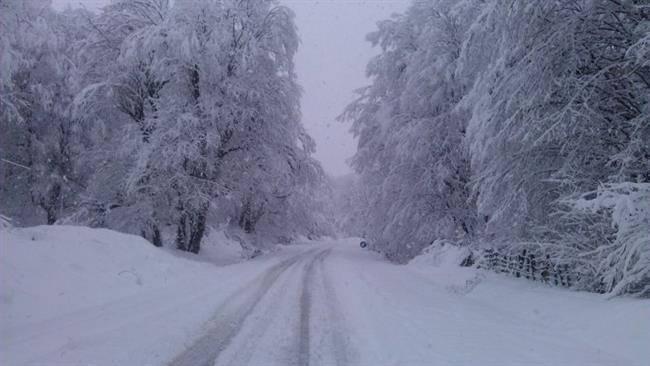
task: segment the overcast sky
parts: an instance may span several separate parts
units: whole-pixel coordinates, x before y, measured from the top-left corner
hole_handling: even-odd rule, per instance
[[[335,119],[354,97],[353,90],[368,84],[365,74],[365,67],[368,61],[376,52],[365,39],[365,35],[375,29],[376,22],[386,18],[395,12],[402,12],[407,6],[410,0],[280,0],[295,11],[297,24],[302,42],[296,58],[296,65],[299,81],[304,90],[302,101],[303,122],[317,144],[316,158],[321,161],[326,171],[332,175],[341,175],[352,172],[345,161],[354,154],[356,144],[349,131],[349,124],[338,123]],[[106,0],[53,0],[54,6],[60,9],[67,4],[77,5],[82,4],[91,10],[96,9],[109,2]]]

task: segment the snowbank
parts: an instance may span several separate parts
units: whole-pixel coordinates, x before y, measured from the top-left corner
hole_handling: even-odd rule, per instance
[[[460,267],[460,263],[470,254],[466,249],[450,245],[432,245],[406,266],[413,272],[425,277],[427,281],[458,295],[482,309],[498,311],[513,322],[530,322],[538,324],[536,330],[565,335],[594,347],[604,354],[614,355],[627,359],[629,365],[642,365],[647,360],[650,335],[650,301],[630,298],[609,298],[605,295],[573,291],[523,279],[517,279],[473,268]]]
[[[250,257],[243,249],[239,241],[232,237],[226,234],[226,230],[213,228],[209,228],[201,243],[201,249],[198,255],[193,253],[177,251],[173,245],[175,239],[175,235],[170,235],[165,239],[165,243],[171,243],[165,249],[170,253],[174,255],[190,259],[196,261],[202,261],[207,262],[221,266],[233,264],[242,262]]]
[[[436,241],[430,246],[424,249],[422,253],[411,260],[408,265],[415,271],[420,272],[430,277],[437,283],[445,287],[448,291],[456,293],[467,293],[473,289],[483,278],[483,273],[472,268],[461,267],[461,263],[472,254],[469,249],[457,246],[445,241]]]
[[[240,243],[232,238],[228,237],[224,230],[211,230],[205,238],[203,238],[201,251],[199,255],[203,256],[212,262],[221,265],[236,263],[243,261],[245,259],[243,251]]]
[[[175,257],[171,254],[157,249],[140,237],[107,230],[68,226],[40,226],[32,228],[2,231],[0,266],[0,297],[3,308],[2,317],[3,328],[11,329],[27,322],[37,322],[58,311],[73,312],[79,308],[104,303],[111,299],[135,294],[141,291],[163,286],[172,280],[177,281],[199,273],[210,273],[213,266]]]
[[[205,258],[232,259],[238,254],[231,241],[222,241],[218,234],[209,238],[204,261],[192,260],[155,247],[140,237],[103,229],[66,226],[42,226],[30,228],[0,228],[0,365],[16,365],[40,363],[71,364],[91,360],[98,365],[128,365],[161,364],[172,358],[196,335],[218,304],[272,265],[275,260],[266,258],[237,265],[221,267],[205,262]]]

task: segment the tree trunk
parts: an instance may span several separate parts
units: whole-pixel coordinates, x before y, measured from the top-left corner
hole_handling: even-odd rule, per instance
[[[40,199],[40,203],[41,207],[46,211],[47,219],[47,225],[52,225],[56,222],[57,218],[57,205],[59,202],[61,195],[61,187],[59,184],[55,184],[46,194],[46,197]]]
[[[200,250],[200,246],[202,238],[205,232],[206,213],[202,209],[201,211],[192,216],[191,223],[191,230],[188,250],[193,253],[198,254]]]
[[[195,254],[199,254],[201,241],[205,233],[207,215],[208,211],[208,205],[203,205],[200,209],[190,211],[185,209],[181,214],[177,231],[177,236],[176,240],[177,244],[177,249],[190,252]]]
[[[47,209],[46,207],[47,219],[47,225],[52,225],[55,223],[57,219],[55,209],[52,207],[48,207]]]
[[[152,219],[145,223],[145,227],[141,231],[141,236],[152,243],[155,247],[163,247],[162,237],[157,223]]]
[[[153,229],[152,243],[157,247],[161,247],[163,246],[162,237],[159,229],[157,225],[157,224],[154,223],[153,226],[152,231]]]
[[[254,232],[257,220],[257,219],[253,210],[253,206],[250,201],[246,201],[240,215],[239,222],[239,226],[246,234],[250,234]]]
[[[187,251],[187,247],[186,238],[187,238],[186,231],[186,213],[182,212],[180,216],[179,221],[177,228],[177,234],[176,241],[177,249],[184,251]]]

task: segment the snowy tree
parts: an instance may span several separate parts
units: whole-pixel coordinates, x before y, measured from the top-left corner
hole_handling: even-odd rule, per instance
[[[633,2],[584,1],[573,4],[499,4],[486,10],[485,22],[476,27],[474,42],[486,44],[485,29],[498,30],[491,43],[499,45],[500,51],[490,56],[470,44],[468,56],[494,59],[472,92],[474,115],[470,127],[473,164],[478,170],[479,211],[490,218],[488,225],[490,232],[516,251],[522,245],[547,254],[556,262],[570,263],[575,271],[584,272],[586,254],[608,246],[616,231],[611,232],[611,214],[604,212],[594,215],[579,215],[569,218],[562,204],[567,198],[593,191],[604,182],[646,182],[649,158],[647,105],[648,99],[648,64],[638,58],[647,33],[648,13]],[[607,292],[610,288],[600,286],[603,276],[595,274],[577,285],[583,288]],[[592,257],[585,266],[596,266],[601,260]]]
[[[216,2],[208,0],[170,5],[161,1],[119,2],[106,8],[95,24],[97,42],[91,43],[90,52],[99,55],[111,54],[117,61],[117,67],[108,65],[110,78],[101,85],[109,85],[117,108],[134,123],[125,129],[125,148],[121,155],[136,157],[126,167],[125,193],[129,203],[139,207],[137,214],[147,217],[155,237],[160,222],[174,223],[176,230],[176,245],[180,249],[198,253],[210,208],[218,203],[225,204],[221,197],[240,202],[240,207],[231,219],[240,223],[243,230],[250,233],[264,216],[292,208],[284,203],[295,189],[300,190],[301,169],[313,151],[313,145],[299,121],[299,91],[293,70],[293,57],[298,45],[292,12],[269,1]],[[103,29],[128,29],[115,39],[105,37]],[[101,89],[91,84],[86,95],[89,99]]]
[[[15,2],[2,3],[10,13],[3,16],[3,62],[8,73],[3,72],[2,101],[4,113],[0,122],[3,130],[1,156],[4,162],[2,172],[4,201],[15,210],[16,217],[32,223],[35,213],[29,210],[29,199],[45,213],[45,223],[52,224],[75,206],[77,194],[84,188],[83,177],[78,174],[79,141],[81,129],[71,112],[71,104],[79,85],[76,75],[77,67],[74,61],[68,56],[79,35],[73,13],[58,14],[49,8],[49,2]]]
[[[3,69],[1,90],[2,124],[8,132],[2,135],[3,181],[2,194],[11,204],[3,205],[11,216],[27,202],[27,208],[41,207],[49,224],[65,216],[65,221],[138,233],[159,246],[170,235],[179,249],[197,253],[207,226],[221,224],[220,219],[236,223],[242,231],[292,239],[300,235],[320,235],[329,230],[316,221],[323,216],[323,196],[328,188],[320,164],[313,159],[314,144],[300,123],[299,92],[292,60],[299,44],[291,10],[270,0],[172,2],[165,0],[116,0],[96,14],[83,10],[53,11],[48,1],[2,1],[2,61]],[[25,212],[22,217],[34,217],[34,212]]]
[[[371,192],[376,192],[367,209],[370,217],[366,230],[369,236],[394,260],[405,261],[438,238],[462,239],[474,235],[477,224],[468,187],[470,177],[468,153],[463,144],[468,114],[461,110],[453,110],[462,96],[463,85],[456,79],[455,72],[463,35],[468,25],[461,22],[473,14],[472,8],[454,8],[452,2],[437,4],[416,2],[405,15],[379,23],[379,30],[369,36],[369,40],[382,48],[382,53],[368,65],[368,74],[373,78],[373,84],[362,92],[358,101],[349,106],[341,118],[354,121],[353,130],[359,137],[359,148],[353,163],[361,178],[361,182]]]
[[[408,11],[378,24],[378,30],[368,38],[382,51],[367,67],[373,83],[361,91],[358,100],[350,105],[341,118],[354,121],[352,131],[360,138],[353,164],[368,199],[363,208],[364,228],[371,239],[392,259],[405,262],[434,240],[446,239],[462,245],[493,247],[510,255],[519,255],[524,249],[538,256],[544,256],[556,265],[567,265],[581,280],[574,283],[577,288],[603,292],[646,292],[646,243],[634,235],[643,228],[642,189],[629,187],[647,183],[650,169],[648,107],[649,86],[648,39],[649,15],[647,5],[634,1],[584,0],[569,2],[465,1],[414,2]],[[623,223],[618,206],[611,205],[589,210],[574,203],[615,193],[631,204]],[[602,185],[612,188],[606,193],[600,191]]]

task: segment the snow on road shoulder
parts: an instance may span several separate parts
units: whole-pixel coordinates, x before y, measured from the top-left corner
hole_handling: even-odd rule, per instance
[[[154,247],[141,238],[108,230],[65,226],[44,226],[24,229],[0,229],[0,365],[17,365],[41,362],[58,363],[91,363],[97,365],[160,364],[172,358],[199,333],[203,322],[210,317],[219,303],[291,252],[302,248],[293,248],[271,256],[233,266],[221,267],[180,257]]]
[[[247,258],[247,255],[238,241],[227,234],[226,229],[209,228],[201,243],[201,249],[198,255],[192,253],[179,251],[173,247],[164,249],[176,256],[192,259],[192,261],[203,261],[221,266],[244,262]],[[166,243],[175,241],[175,233],[169,233]]]
[[[471,291],[484,279],[484,275],[481,271],[460,267],[461,264],[471,253],[469,249],[447,244],[443,241],[439,241],[428,247],[424,250],[422,254],[416,257],[409,262],[409,266],[411,270],[424,274],[428,279],[454,293],[463,294]]]
[[[605,295],[573,291],[523,279],[517,279],[477,269],[460,267],[460,263],[470,254],[465,249],[450,245],[430,247],[408,264],[409,270],[422,276],[428,281],[438,287],[443,288],[451,295],[459,296],[466,301],[474,303],[487,310],[505,312],[511,316],[514,322],[530,323],[542,329],[567,336],[583,344],[587,344],[606,353],[628,360],[630,365],[644,365],[650,357],[650,300],[623,298],[608,299]],[[533,333],[537,329],[529,329]]]
[[[128,365],[163,365],[191,346],[208,330],[216,309],[229,300],[240,301],[234,293],[260,293],[260,307],[251,313],[249,334],[262,331],[257,315],[277,310],[279,325],[264,325],[277,328],[268,339],[252,344],[258,357],[251,360],[260,363],[274,350],[283,355],[283,341],[295,341],[301,332],[291,333],[293,321],[306,312],[297,311],[298,297],[306,288],[318,314],[311,312],[309,333],[313,334],[313,361],[339,359],[358,365],[524,365],[646,365],[650,355],[650,301],[620,298],[609,300],[594,294],[574,292],[458,266],[465,253],[453,246],[442,251],[430,251],[405,266],[391,264],[376,253],[359,248],[358,238],[287,247],[283,250],[235,265],[221,267],[184,258],[156,248],[139,237],[95,229],[56,226],[24,229],[0,229],[0,365],[59,364]],[[310,270],[304,261],[285,274],[287,285],[269,289],[269,297],[264,298],[265,280],[281,265],[320,249],[327,253]],[[274,293],[284,296],[281,302]],[[317,338],[318,333],[330,338]]]
[[[177,258],[157,249],[140,237],[120,233],[109,230],[67,226],[42,226],[26,229],[14,229],[2,232],[2,254],[0,258],[0,281],[3,309],[2,318],[4,327],[12,328],[27,323],[40,321],[60,312],[73,312],[80,308],[103,303],[109,300],[164,286],[170,282],[177,282],[197,272],[206,274],[214,270],[214,266]]]

